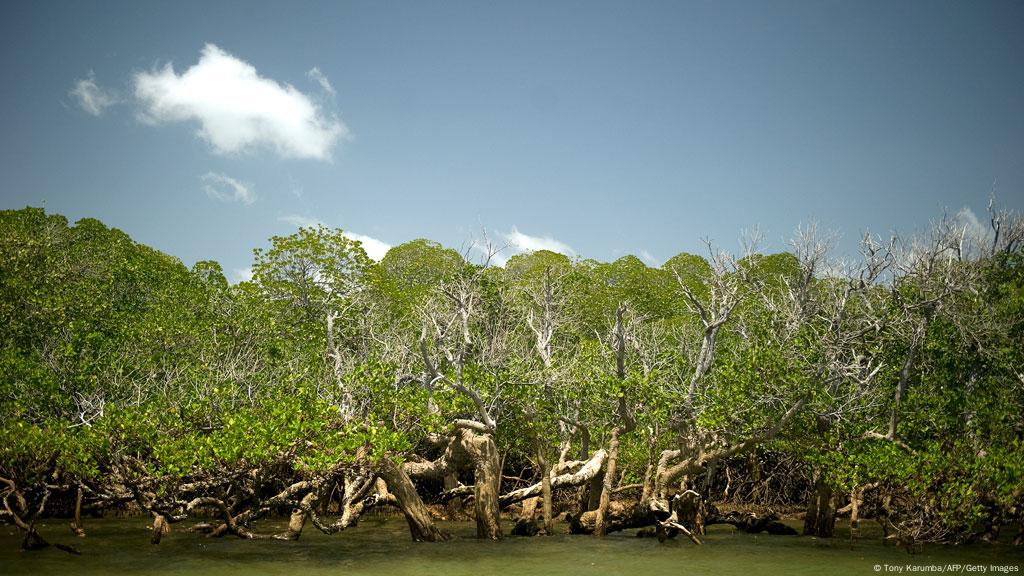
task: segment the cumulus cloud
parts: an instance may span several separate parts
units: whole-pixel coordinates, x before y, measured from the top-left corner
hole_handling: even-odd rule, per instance
[[[225,202],[241,202],[247,205],[252,204],[256,198],[254,193],[250,190],[248,186],[231,177],[217,173],[209,172],[200,177],[205,191],[209,197]]]
[[[324,91],[332,97],[336,95],[335,89],[333,87],[326,76],[320,71],[318,67],[313,67],[307,74],[308,77],[319,84]]]
[[[534,236],[522,233],[514,225],[510,233],[496,233],[500,244],[504,244],[500,251],[492,255],[490,263],[500,267],[504,266],[509,258],[515,255],[542,250],[546,250],[563,254],[572,258],[576,256],[575,250],[569,245],[550,236]],[[485,247],[474,243],[473,248],[482,253],[487,251]]]
[[[550,236],[532,236],[521,232],[514,226],[511,232],[505,234],[501,234],[502,238],[506,241],[510,249],[518,253],[546,250],[563,254],[570,257],[574,257],[576,253],[569,245]]]
[[[141,107],[138,118],[150,124],[196,121],[200,124],[198,135],[209,143],[215,152],[223,154],[244,152],[263,147],[270,148],[282,156],[326,160],[330,159],[331,150],[339,138],[348,138],[348,128],[334,115],[323,110],[312,99],[289,84],[282,84],[259,75],[255,67],[212,44],[206,44],[197,63],[179,75],[169,63],[162,68],[135,74],[133,80],[134,94]]]
[[[73,88],[69,91],[69,95],[75,98],[80,108],[90,115],[101,116],[107,108],[122,101],[116,92],[101,87],[97,84],[94,71],[90,71],[87,77],[76,81]]]
[[[369,236],[352,232],[342,232],[346,237],[360,242],[368,257],[375,261],[380,261],[390,249],[391,245],[380,240]]]
[[[347,238],[360,242],[364,250],[369,258],[375,261],[380,261],[392,246],[385,242],[373,237],[349,231],[343,231],[342,234]],[[319,226],[328,227],[324,222],[318,219],[306,216],[293,214],[279,217],[278,220],[292,225],[296,227],[314,227]]]

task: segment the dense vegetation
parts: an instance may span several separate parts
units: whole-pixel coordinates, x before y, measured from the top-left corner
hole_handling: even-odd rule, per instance
[[[832,261],[828,244],[812,228],[799,231],[788,253],[734,257],[709,248],[708,255],[679,254],[655,270],[631,255],[607,264],[543,251],[512,257],[504,268],[486,266],[494,250],[482,244],[466,255],[422,239],[395,247],[377,264],[339,230],[305,228],[254,252],[253,281],[231,285],[216,262],[182,263],[90,218],[70,226],[65,218],[28,208],[0,213],[0,466],[4,518],[25,531],[27,548],[42,545],[32,519],[62,513],[81,534],[81,513],[127,508],[153,516],[155,543],[169,524],[203,513],[214,535],[295,539],[309,522],[326,533],[351,528],[371,506],[398,506],[416,540],[444,540],[433,519],[438,513],[471,515],[481,538],[503,537],[499,514],[515,506],[517,532],[551,531],[562,518],[573,532],[598,534],[645,525],[664,538],[682,531],[698,542],[705,524],[721,520],[743,525],[760,519],[722,514],[713,506],[728,501],[771,505],[798,502],[806,507],[805,532],[830,537],[837,513],[872,516],[902,542],[961,541],[997,535],[1001,526],[1024,519],[1024,225],[1015,214],[993,210],[991,232],[976,234],[948,217],[919,239],[865,237],[859,261]],[[286,532],[261,533],[258,520],[280,512],[291,518]]]

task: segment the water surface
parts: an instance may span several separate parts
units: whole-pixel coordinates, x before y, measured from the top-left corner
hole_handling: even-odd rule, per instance
[[[51,541],[76,546],[83,554],[77,557],[53,548],[28,553],[19,550],[20,536],[12,525],[0,528],[0,574],[124,575],[141,574],[221,576],[228,574],[394,576],[432,574],[485,576],[492,574],[523,575],[613,575],[646,576],[668,574],[756,575],[761,574],[854,574],[897,573],[895,568],[941,566],[944,572],[996,574],[991,565],[1010,566],[1019,575],[1024,569],[1024,550],[1005,543],[953,547],[933,546],[914,556],[893,545],[883,545],[869,526],[860,540],[754,535],[736,532],[729,526],[710,526],[705,545],[698,548],[686,539],[659,544],[655,539],[636,539],[633,531],[613,534],[602,540],[584,536],[560,535],[530,538],[509,537],[500,542],[477,542],[472,522],[442,524],[455,538],[445,543],[412,543],[403,519],[394,517],[364,519],[358,527],[329,537],[308,526],[298,542],[246,541],[231,537],[212,539],[190,532],[181,523],[156,546],[150,544],[146,518],[86,520],[87,539],[74,538],[63,521],[53,521],[40,525],[40,533]],[[270,532],[275,526],[263,522],[257,529]]]

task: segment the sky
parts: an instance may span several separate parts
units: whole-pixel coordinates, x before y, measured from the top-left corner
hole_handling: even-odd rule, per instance
[[[424,237],[458,249],[484,234],[511,253],[542,248],[607,262],[631,253],[656,266],[679,252],[702,253],[704,237],[731,251],[744,230],[759,228],[767,251],[783,250],[795,227],[812,221],[838,234],[838,253],[853,253],[861,233],[919,232],[945,212],[983,220],[990,195],[1008,209],[1024,210],[1024,3],[1016,1],[595,1],[137,2],[0,2],[0,210],[40,205],[73,221],[91,216],[189,264],[216,259],[233,281],[245,278],[255,248],[310,223],[342,228],[379,259],[389,246]]]

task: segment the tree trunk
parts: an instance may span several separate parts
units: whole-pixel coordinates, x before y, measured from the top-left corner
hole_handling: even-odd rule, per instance
[[[522,503],[522,511],[512,530],[512,534],[516,536],[535,536],[539,531],[535,518],[539,497],[526,498]]]
[[[1019,546],[1024,545],[1024,514],[1020,514],[1018,522],[1018,529],[1017,534],[1013,541],[1014,546]]]
[[[461,439],[462,446],[472,459],[474,466],[474,509],[476,520],[478,538],[496,540],[501,539],[503,535],[500,523],[499,495],[501,476],[501,466],[497,448],[490,434],[481,434],[469,429],[463,429]]]
[[[297,540],[301,534],[306,520],[306,512],[298,507],[291,512],[287,532],[289,540]],[[303,500],[310,498],[308,494]]]
[[[608,513],[608,508],[610,503],[616,469],[619,440],[619,429],[615,428],[612,432],[609,445],[609,451],[606,470],[603,479],[599,502],[595,518],[594,535],[600,537],[606,536],[607,531],[607,526],[606,517]]]
[[[657,517],[645,502],[638,503],[614,500],[609,503],[604,520],[606,533],[614,532],[632,528],[640,528],[653,525],[658,521]],[[579,517],[570,516],[567,518],[571,534],[595,534],[597,515],[596,511],[583,512]]]
[[[448,519],[455,520],[459,518],[462,510],[462,498],[451,498],[446,504],[446,510]],[[446,492],[455,488],[459,485],[458,477],[455,472],[451,472],[444,475],[443,480],[443,487]]]
[[[152,527],[151,543],[155,545],[160,543],[163,535],[170,531],[170,526],[165,517],[160,514],[154,514],[154,519]]]
[[[605,472],[603,468],[589,481],[583,492],[580,503],[581,512],[594,511],[598,508],[603,485]]]
[[[673,511],[676,515],[678,522],[689,528],[694,534],[701,535],[705,535],[705,524],[707,513],[703,498],[696,492],[691,490],[683,493],[674,498],[672,504]]]
[[[382,459],[379,474],[386,484],[390,492],[395,496],[397,505],[404,515],[409,526],[411,535],[414,541],[434,542],[448,540],[448,535],[438,529],[435,525],[427,508],[418,494],[414,485],[405,472],[393,462],[387,459]]]
[[[827,481],[822,471],[816,471],[814,491],[811,495],[805,517],[804,534],[827,538],[833,537],[835,528],[836,502],[834,491]]]
[[[850,512],[850,518],[851,540],[857,536],[860,522],[860,509],[864,502],[865,494],[867,491],[875,489],[879,486],[879,482],[875,482],[856,487],[851,491],[849,504],[844,508],[837,510],[837,514],[841,514],[846,512]]]
[[[654,456],[656,443],[652,437],[648,449],[648,457],[643,479],[642,487],[641,502],[647,501],[652,495],[654,474],[656,469]]]
[[[550,535],[553,531],[553,516],[552,485],[550,475],[550,468],[547,464],[546,460],[542,460],[541,470],[542,474],[542,513],[543,521],[542,532],[546,535]]]
[[[86,536],[81,519],[81,509],[83,497],[83,492],[81,486],[79,486],[77,491],[75,503],[73,519],[70,525],[71,532],[77,536],[82,537]]]
[[[303,529],[307,518],[307,511],[311,507],[317,498],[316,493],[316,488],[303,497],[301,501],[302,507],[298,507],[293,509],[290,514],[288,526],[285,532],[275,535],[274,538],[281,540],[298,540],[301,535]]]
[[[862,503],[863,497],[862,489],[856,488],[851,492],[850,511],[850,521],[851,539],[855,536],[859,527],[859,510]]]

